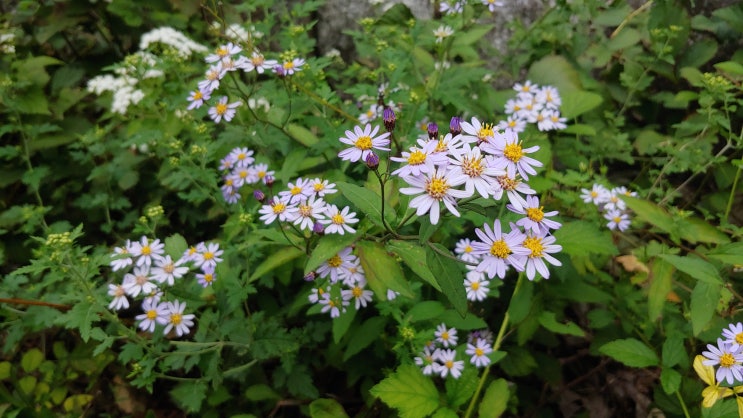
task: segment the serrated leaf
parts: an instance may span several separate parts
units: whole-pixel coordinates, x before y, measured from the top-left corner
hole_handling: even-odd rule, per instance
[[[496,418],[501,416],[506,409],[510,395],[507,382],[503,378],[493,381],[487,388],[478,409],[478,416],[481,418]]]
[[[366,275],[367,282],[378,298],[386,301],[386,290],[391,289],[398,292],[402,295],[409,298],[413,298],[414,296],[400,266],[394,258],[389,255],[380,243],[368,241],[358,241],[356,247],[361,265]]]
[[[278,267],[286,264],[298,257],[304,255],[304,252],[294,247],[285,247],[280,250],[272,253],[272,254],[265,258],[263,262],[257,266],[248,279],[246,283],[250,283],[254,281]]]
[[[472,396],[475,392],[478,382],[478,374],[476,370],[477,369],[466,367],[458,379],[446,379],[445,383],[447,403],[452,409],[456,409],[460,406],[469,401]]]
[[[415,322],[434,318],[444,313],[446,309],[445,309],[444,305],[437,301],[423,301],[414,305],[410,310],[407,315],[410,319],[411,322]]]
[[[25,372],[30,373],[36,370],[44,359],[44,354],[37,348],[32,348],[26,352],[23,356],[21,360],[21,366]]]
[[[426,254],[424,249],[421,245],[414,244],[408,241],[394,240],[387,243],[386,248],[391,252],[397,254],[410,269],[425,281],[430,284],[440,292],[441,288],[436,280],[435,276],[426,264]]]
[[[57,318],[56,323],[70,329],[78,329],[84,342],[87,342],[90,337],[92,327],[92,323],[99,320],[98,313],[99,313],[97,305],[87,300],[83,300],[76,303],[73,308]]]
[[[324,236],[320,239],[310,255],[305,266],[304,273],[305,275],[314,270],[328,260],[339,253],[340,251],[349,246],[358,238],[358,234],[331,234]]]
[[[604,101],[601,95],[595,93],[577,90],[573,90],[564,93],[560,92],[562,101],[562,104],[560,110],[562,116],[569,119],[573,119],[599,106]]]
[[[671,290],[673,269],[673,266],[662,259],[655,259],[651,267],[651,274],[650,278],[651,282],[648,292],[648,313],[650,321],[655,321],[661,314],[668,295]]]
[[[603,345],[599,348],[599,352],[608,356],[630,367],[644,367],[657,366],[659,362],[657,355],[654,351],[642,342],[634,338],[626,338],[613,341]]]
[[[561,323],[556,320],[556,315],[554,312],[544,311],[539,315],[539,323],[546,329],[554,333],[570,335],[581,337],[585,336],[584,331],[576,324],[570,321],[566,323]]]
[[[323,398],[317,399],[310,403],[309,407],[311,418],[347,418],[348,416],[343,407],[336,401],[332,399]]]
[[[672,265],[677,269],[687,274],[693,278],[699,281],[715,284],[722,284],[723,281],[715,267],[710,263],[699,258],[688,256],[681,256],[666,254],[661,254],[657,256],[663,259]]]
[[[203,402],[206,397],[207,386],[205,382],[199,381],[192,382],[181,382],[176,385],[176,387],[169,392],[174,402],[188,412],[195,413],[200,411]]]
[[[663,389],[666,394],[671,394],[679,390],[681,383],[682,377],[680,373],[675,370],[671,368],[664,367],[661,372],[660,378],[661,384]]]
[[[377,316],[368,319],[360,326],[355,329],[346,349],[343,356],[343,361],[347,361],[351,357],[370,345],[377,340],[383,331],[387,321],[384,317]]]
[[[730,265],[743,265],[743,242],[735,242],[719,246],[707,254],[708,257]]]
[[[457,262],[441,255],[431,247],[426,247],[426,263],[430,270],[437,272],[436,279],[442,291],[449,300],[460,315],[464,316],[467,311],[467,306],[466,291],[464,287],[464,275]],[[443,245],[437,243],[431,244],[444,253],[450,252]]]
[[[720,298],[721,285],[699,281],[695,287],[691,295],[690,312],[693,335],[696,336],[703,330],[710,321],[714,315]]]
[[[563,250],[566,254],[580,256],[589,253],[611,255],[616,255],[618,251],[611,238],[611,233],[605,230],[598,229],[592,223],[579,221],[573,222],[565,222],[559,230],[555,231],[554,235],[556,239],[556,243],[562,246]]]
[[[423,418],[435,411],[439,405],[439,394],[431,379],[423,375],[420,369],[412,365],[400,365],[397,371],[370,389],[370,393],[391,407],[397,409],[403,418]]]
[[[372,220],[377,225],[382,226],[381,196],[371,190],[353,184],[342,182],[336,182],[336,185],[342,194],[358,209]],[[385,218],[390,225],[395,221],[395,214],[392,208],[385,201]]]
[[[179,234],[175,234],[165,238],[164,246],[165,245],[164,249],[166,254],[171,256],[172,260],[177,260],[181,258],[181,257],[188,248],[187,242],[183,236]]]

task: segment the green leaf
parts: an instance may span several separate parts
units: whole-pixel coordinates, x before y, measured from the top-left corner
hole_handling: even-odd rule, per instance
[[[478,408],[478,416],[481,418],[496,418],[501,416],[506,409],[510,395],[507,382],[501,378],[492,382],[488,387]]]
[[[28,375],[23,377],[19,379],[17,383],[18,387],[23,394],[31,394],[36,386],[37,382],[37,377]]]
[[[185,251],[188,250],[188,245],[185,239],[182,235],[178,234],[174,234],[166,238],[164,243],[165,247],[165,254],[170,255],[173,260],[177,260],[181,258]]]
[[[471,313],[467,313],[464,317],[457,311],[453,309],[450,309],[438,316],[438,321],[445,323],[447,326],[462,330],[473,330],[487,328],[488,324],[482,319]]]
[[[554,312],[544,311],[539,315],[539,323],[546,329],[554,333],[570,335],[581,337],[585,336],[584,331],[576,324],[570,321],[566,323],[561,323],[556,320],[556,315]]]
[[[663,259],[672,265],[677,269],[685,273],[699,281],[715,284],[722,284],[723,281],[715,267],[708,262],[696,257],[688,256],[681,256],[666,254],[661,254],[657,256]]]
[[[434,318],[444,313],[445,309],[444,305],[437,301],[422,301],[413,306],[410,310],[407,315],[410,319],[411,322],[414,322],[426,320]]]
[[[624,28],[623,30],[617,33],[617,35],[609,39],[605,46],[607,49],[614,52],[619,50],[634,46],[641,40],[641,36],[640,32],[635,29],[631,28]]]
[[[45,92],[39,87],[33,87],[27,89],[20,94],[8,100],[8,106],[11,108],[16,110],[21,113],[29,114],[52,115],[48,108],[48,103]]]
[[[595,136],[597,133],[596,129],[593,126],[585,124],[569,124],[565,129],[561,130],[561,133],[570,134],[590,136]]]
[[[286,131],[290,137],[306,147],[310,148],[317,144],[319,141],[318,137],[306,128],[300,125],[291,123],[286,127]]]
[[[472,396],[474,394],[478,384],[478,373],[475,368],[465,367],[461,375],[458,379],[446,379],[445,383],[447,403],[452,409],[456,409],[468,401]]]
[[[618,254],[618,251],[612,240],[610,232],[602,229],[597,229],[595,225],[588,222],[576,221],[574,222],[565,222],[559,230],[555,231],[554,235],[556,239],[556,243],[562,246],[564,252],[570,255],[581,256],[589,253],[611,255]]]
[[[466,291],[464,285],[464,275],[457,262],[441,255],[430,247],[426,247],[426,262],[430,270],[437,273],[436,279],[442,291],[449,300],[460,315],[464,316],[467,311],[467,306]],[[441,251],[447,253],[449,252],[443,245],[436,243],[432,245]]]
[[[317,246],[313,249],[305,266],[304,274],[305,275],[314,270],[344,249],[352,244],[359,236],[355,234],[330,234],[324,236],[318,240]]]
[[[205,382],[199,381],[187,382],[180,382],[169,392],[174,402],[189,413],[196,413],[200,411],[203,402],[206,397],[207,386]]]
[[[63,403],[63,407],[66,412],[73,412],[82,413],[86,406],[93,400],[94,396],[87,394],[78,394],[68,397]]]
[[[336,401],[332,399],[320,398],[322,399],[317,399],[310,403],[309,407],[311,418],[347,418],[348,416],[343,407]]]
[[[336,182],[336,186],[345,197],[361,212],[370,218],[377,225],[382,226],[381,199],[380,195],[369,189],[343,182]],[[395,218],[395,214],[392,208],[385,202],[385,218],[389,224],[394,223]]]
[[[0,381],[2,381],[8,379],[11,375],[12,366],[10,362],[8,361],[2,361],[4,362],[0,362]]]
[[[691,297],[690,311],[693,335],[696,336],[706,327],[714,315],[720,298],[721,289],[721,285],[699,281],[692,292]]]
[[[87,342],[90,337],[92,327],[92,323],[99,320],[99,312],[97,305],[86,299],[78,302],[69,311],[64,314],[59,316],[55,322],[69,329],[78,329],[84,342]]]
[[[513,324],[517,324],[524,320],[530,312],[532,306],[533,292],[534,289],[533,282],[529,281],[522,281],[522,285],[516,290],[510,301],[508,309],[508,313]]]
[[[557,88],[561,95],[569,91],[581,89],[580,77],[579,74],[570,62],[562,56],[550,55],[543,58],[533,64],[528,71],[527,78],[532,81],[544,85],[551,85]]]
[[[702,242],[705,243],[722,244],[729,243],[730,239],[716,227],[705,221],[697,217],[679,218],[676,222],[680,237],[685,240],[692,243]]]
[[[386,317],[377,316],[367,319],[361,326],[355,328],[343,356],[343,361],[347,361],[351,357],[370,345],[379,338],[382,333],[387,322]]]
[[[405,279],[402,269],[395,259],[389,255],[380,243],[368,241],[359,241],[356,245],[357,252],[368,283],[370,287],[381,300],[386,300],[386,290],[391,289],[398,292],[405,297],[413,299],[414,295]]]
[[[449,408],[445,407],[440,407],[432,416],[431,414],[431,418],[458,418],[458,417],[457,413],[453,410]]]
[[[23,356],[21,360],[21,366],[25,372],[30,373],[36,370],[44,359],[44,354],[37,348],[32,348],[26,352]]]
[[[401,418],[423,418],[432,413],[439,407],[439,394],[431,379],[423,375],[419,367],[407,364],[399,366],[397,371],[370,389],[370,393],[391,407],[399,410]]]
[[[459,47],[470,45],[474,43],[483,37],[491,30],[494,28],[494,25],[476,25],[476,26],[469,27],[467,31],[457,32],[454,37],[452,44],[453,50]]]
[[[657,355],[654,351],[642,342],[634,338],[629,338],[625,339],[619,339],[605,344],[599,348],[599,352],[608,356],[630,367],[645,367],[656,366],[660,363]]]
[[[622,196],[622,199],[638,218],[655,226],[666,232],[673,232],[675,229],[673,217],[664,210],[650,202],[627,196]]]
[[[679,337],[669,337],[664,342],[662,349],[662,365],[668,368],[672,367],[680,363],[686,357],[686,352],[683,338]]]
[[[681,383],[682,377],[680,373],[675,370],[671,368],[664,367],[661,372],[660,378],[661,384],[663,389],[666,394],[672,394],[679,390]]]
[[[250,283],[261,277],[277,268],[286,264],[298,257],[304,255],[304,252],[297,248],[293,247],[284,247],[277,251],[273,252],[270,256],[266,257],[264,261],[259,265],[257,266],[248,279],[246,283]]]
[[[393,240],[387,243],[386,247],[388,251],[393,252],[398,255],[409,268],[420,277],[439,291],[442,291],[434,275],[428,267],[426,263],[426,254],[423,247],[408,241]]]
[[[735,242],[719,246],[707,254],[708,257],[730,265],[743,265],[743,242]]]
[[[339,317],[333,319],[332,329],[333,339],[336,344],[339,343],[348,330],[356,316],[356,310],[354,306],[348,308],[345,313],[341,313]]]
[[[569,119],[573,119],[580,115],[592,110],[600,105],[604,101],[601,95],[595,93],[577,90],[572,90],[564,93],[560,92],[562,101],[562,104],[560,110],[562,116]]]
[[[671,290],[673,269],[673,266],[662,259],[655,259],[651,267],[652,276],[651,277],[651,282],[648,293],[648,313],[650,321],[655,321],[661,314],[668,295]]]
[[[743,65],[737,62],[733,61],[727,61],[714,64],[714,67],[719,71],[727,73],[731,75],[738,76],[743,76]]]
[[[244,394],[247,399],[253,401],[267,401],[278,400],[282,397],[269,386],[265,384],[256,384],[247,388]]]

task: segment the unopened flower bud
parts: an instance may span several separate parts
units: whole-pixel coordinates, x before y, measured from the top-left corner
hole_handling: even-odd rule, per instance
[[[459,117],[455,116],[451,118],[450,125],[450,132],[452,136],[455,136],[460,134],[462,130],[461,127],[461,121]]]
[[[385,107],[383,111],[383,119],[385,127],[388,132],[392,132],[395,128],[396,116],[393,110],[389,107]]]
[[[316,277],[316,273],[313,271],[311,271],[304,276],[304,280],[308,282],[314,281]]]
[[[427,127],[427,131],[428,133],[429,139],[437,139],[438,137],[438,127],[436,123],[434,122],[430,122]]]
[[[378,168],[379,164],[379,158],[374,152],[370,152],[367,156],[365,161],[368,168],[372,170],[376,170]]]
[[[275,181],[274,177],[270,175],[266,175],[264,179],[264,183],[270,188],[272,187]]]
[[[316,234],[320,235],[324,235],[324,225],[318,221],[316,221],[313,226],[312,231]]]
[[[266,197],[265,193],[260,190],[261,189],[255,189],[253,193],[254,198],[260,202],[263,203]]]
[[[275,66],[274,66],[273,70],[276,75],[280,77],[285,77],[286,75],[286,71],[282,65],[277,65]]]

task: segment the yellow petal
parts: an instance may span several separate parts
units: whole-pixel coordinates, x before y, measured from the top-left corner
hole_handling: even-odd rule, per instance
[[[743,418],[743,398],[740,397],[736,397],[737,406],[738,408],[739,418]]]
[[[719,398],[717,388],[713,386],[707,386],[702,392],[703,399],[702,406],[706,408],[710,408],[716,403]]]
[[[708,385],[712,386],[716,385],[715,372],[713,366],[706,366],[701,363],[705,360],[705,357],[701,355],[697,355],[694,360],[693,365],[694,369],[702,380]]]

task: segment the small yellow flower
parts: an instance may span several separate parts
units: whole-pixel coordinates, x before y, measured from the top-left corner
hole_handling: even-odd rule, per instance
[[[706,366],[702,363],[705,358],[701,355],[697,355],[694,360],[693,367],[699,376],[707,386],[702,392],[703,399],[702,406],[706,408],[710,408],[720,399],[733,395],[734,392],[731,388],[719,387],[715,377],[715,371],[713,366]]]

